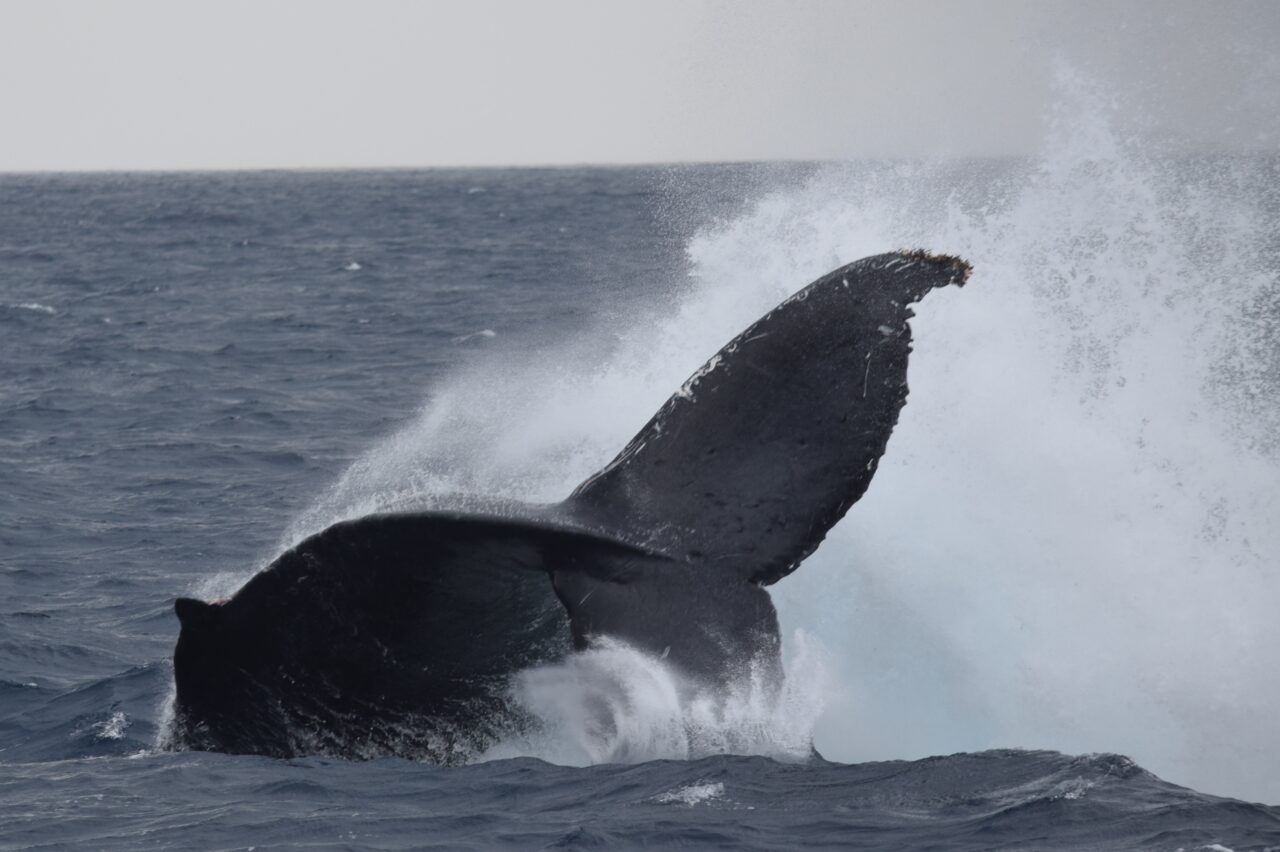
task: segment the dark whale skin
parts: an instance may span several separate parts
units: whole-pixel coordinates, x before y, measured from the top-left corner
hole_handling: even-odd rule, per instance
[[[223,604],[181,598],[174,604],[181,626],[174,657],[175,697],[171,747],[284,757],[321,754],[352,758],[398,755],[445,763],[459,762],[526,721],[508,694],[512,674],[589,646],[595,637],[609,636],[665,658],[693,682],[722,686],[752,664],[781,675],[778,623],[766,586],[794,571],[868,487],[906,400],[911,304],[935,287],[965,283],[971,267],[960,259],[909,250],[870,257],[839,268],[795,294],[728,343],[667,402],[613,461],[557,505],[538,506],[504,503],[483,510],[386,513],[338,523],[282,554]]]

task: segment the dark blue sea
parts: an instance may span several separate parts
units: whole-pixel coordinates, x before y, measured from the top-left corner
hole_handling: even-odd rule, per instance
[[[562,848],[1280,849],[1280,527],[1278,166],[1275,158],[1160,158],[1082,134],[1026,161],[527,170],[0,176],[0,849]],[[970,286],[919,305],[909,403],[871,490],[808,563],[773,589],[787,639],[788,685],[776,704],[745,693],[698,708],[675,704],[660,662],[615,648],[522,677],[519,698],[544,724],[541,735],[502,744],[455,769],[400,760],[282,760],[165,750],[177,597],[225,595],[301,536],[407,496],[463,492],[555,500],[608,460],[703,359],[778,301],[838,263],[911,244],[964,255],[976,268]],[[579,707],[607,694],[616,719],[607,732],[582,730]]]

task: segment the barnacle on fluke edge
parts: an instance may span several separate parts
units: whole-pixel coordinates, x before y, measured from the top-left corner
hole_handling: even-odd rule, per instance
[[[900,249],[897,254],[907,259],[943,265],[950,268],[957,277],[952,283],[962,286],[966,283],[972,272],[972,265],[965,260],[957,256],[936,253],[920,248]]]

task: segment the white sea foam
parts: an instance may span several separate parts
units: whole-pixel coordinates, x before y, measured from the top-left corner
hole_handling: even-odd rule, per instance
[[[289,532],[289,540],[409,495],[467,492],[554,501],[608,461],[673,391],[720,346],[795,289],[842,262],[898,247],[919,246],[964,256],[976,267],[967,289],[935,292],[919,307],[910,399],[868,494],[797,573],[772,588],[785,626],[802,627],[830,652],[842,693],[822,687],[828,710],[816,722],[816,745],[827,757],[842,760],[902,758],[1003,746],[1122,752],[1171,780],[1213,792],[1280,800],[1279,680],[1280,446],[1277,274],[1267,255],[1277,238],[1276,213],[1259,206],[1259,161],[1163,161],[1113,133],[1108,99],[1065,72],[1044,151],[1026,167],[975,180],[954,164],[830,167],[795,187],[758,198],[742,216],[704,228],[687,246],[694,273],[681,300],[517,364],[484,362],[436,388],[418,421],[371,450]],[[562,739],[525,745],[533,752],[569,762],[696,754],[686,723],[695,714],[658,664],[603,649],[524,678],[525,701]],[[572,726],[592,711],[573,697],[635,710],[589,736]],[[723,749],[756,748],[726,735]]]
[[[476,339],[491,339],[496,337],[497,333],[491,329],[483,329],[478,331],[455,337],[453,342],[460,343],[467,342]]]
[[[24,310],[52,315],[57,313],[56,309],[50,306],[34,302],[26,302],[8,305],[11,309],[20,310]]]
[[[127,729],[131,723],[125,713],[116,711],[108,719],[94,725],[95,738],[102,740],[118,740],[123,738]]]
[[[174,746],[174,727],[176,707],[176,682],[171,675],[167,680],[168,687],[156,710],[156,733],[151,748],[156,751],[168,751]]]
[[[609,639],[599,640],[592,648],[560,662],[530,669],[518,675],[513,691],[515,700],[535,721],[534,729],[497,745],[480,759],[530,755],[561,764],[631,763],[662,759],[687,759],[719,754],[763,754],[782,760],[804,760],[812,754],[812,731],[834,686],[828,675],[825,650],[802,632],[795,637],[787,680],[780,688],[765,676],[763,668],[749,671],[728,688],[708,689],[686,680],[665,661]]]
[[[682,804],[688,806],[692,806],[723,798],[725,793],[725,786],[723,782],[710,782],[706,783],[688,785],[660,794],[653,798],[655,802],[667,804]]]

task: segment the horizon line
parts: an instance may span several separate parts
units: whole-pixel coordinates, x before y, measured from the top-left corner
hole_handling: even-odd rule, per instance
[[[0,168],[0,177],[30,176],[137,174],[159,175],[168,174],[278,173],[283,172],[314,173],[416,171],[490,171],[657,168],[675,168],[705,166],[817,166],[861,162],[935,162],[988,161],[1024,159],[1035,155],[1029,154],[1000,153],[996,154],[971,154],[951,156],[907,156],[875,155],[841,158],[786,158],[706,160],[698,159],[640,161],[586,161],[569,163],[390,165],[250,166],[137,167]]]

